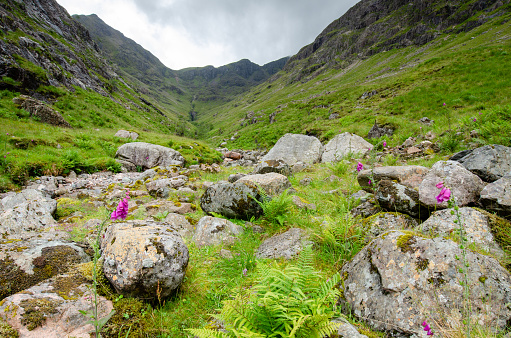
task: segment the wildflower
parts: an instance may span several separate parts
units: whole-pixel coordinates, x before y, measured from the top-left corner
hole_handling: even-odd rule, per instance
[[[439,195],[437,196],[436,197],[438,203],[441,203],[445,201],[448,201],[451,195],[451,192],[449,188],[443,187]]]
[[[149,158],[149,156],[147,156],[146,159],[147,161]]]
[[[245,267],[242,272],[243,272],[243,276],[247,276],[247,270]]]
[[[425,331],[426,331],[428,336],[432,336],[433,334],[433,332],[432,332],[430,327],[425,320],[422,324],[424,332]]]
[[[440,182],[436,184],[436,186],[438,189],[442,189],[444,186],[443,187],[443,182]]]
[[[363,170],[363,164],[360,162],[358,162],[356,170],[359,172],[362,170]]]
[[[372,182],[369,178],[368,184],[371,186],[372,184]]]
[[[479,112],[479,115],[482,115],[482,112]]]
[[[473,118],[473,122],[476,122],[476,118]]]
[[[122,219],[122,220],[126,219],[128,212],[128,207],[129,191],[126,192],[126,197],[120,201],[115,211],[113,211],[111,215],[111,219],[114,220]]]
[[[446,106],[446,103],[444,101],[443,106]]]
[[[387,146],[387,142],[385,141],[383,141],[383,147],[386,147]]]

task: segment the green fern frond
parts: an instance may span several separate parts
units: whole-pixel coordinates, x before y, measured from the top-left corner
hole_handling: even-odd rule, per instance
[[[227,333],[210,329],[206,329],[204,328],[202,329],[186,329],[186,331],[188,331],[195,336],[199,338],[232,338],[233,336]]]

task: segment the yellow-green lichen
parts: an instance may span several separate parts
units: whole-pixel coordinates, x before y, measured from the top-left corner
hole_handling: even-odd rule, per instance
[[[27,299],[20,302],[20,306],[24,309],[24,313],[21,316],[21,324],[27,327],[29,331],[33,330],[38,327],[43,325],[47,317],[58,312],[57,307],[64,302],[63,301],[44,298],[40,298],[36,299]]]

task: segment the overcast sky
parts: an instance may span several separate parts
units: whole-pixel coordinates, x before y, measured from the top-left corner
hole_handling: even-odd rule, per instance
[[[71,14],[96,14],[108,24],[150,51],[171,69],[178,69],[211,65],[217,67],[246,58],[260,65],[288,56],[296,54],[300,48],[314,41],[315,37],[334,20],[339,17],[360,0],[56,0]]]

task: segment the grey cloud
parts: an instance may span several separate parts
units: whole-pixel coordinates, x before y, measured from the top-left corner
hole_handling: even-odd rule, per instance
[[[302,47],[312,42],[317,35],[330,23],[339,17],[359,0],[262,0],[253,1],[239,0],[184,0],[162,1],[132,0],[143,14],[147,16],[150,21],[159,23],[163,25],[177,27],[186,31],[196,44],[203,45],[214,43],[226,46],[232,54],[232,61],[247,58],[259,64],[263,64],[285,56],[293,55]],[[179,45],[171,47],[179,49]]]

